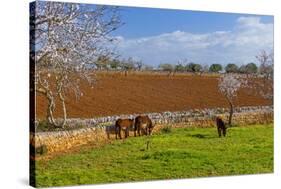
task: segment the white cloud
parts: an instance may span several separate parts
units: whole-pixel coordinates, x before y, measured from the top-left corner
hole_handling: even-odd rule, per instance
[[[232,31],[218,31],[210,33],[199,34],[182,31],[176,31],[169,33],[164,33],[156,36],[152,36],[132,39],[127,39],[121,36],[118,37],[117,49],[124,58],[130,57],[143,60],[144,63],[153,65],[157,65],[160,63],[168,62],[175,63],[181,59],[187,58],[188,60],[204,64],[219,63],[225,64],[231,62],[238,63],[240,64],[255,61],[255,55],[262,49],[270,50],[273,49],[273,23],[262,23],[259,17],[239,17]]]

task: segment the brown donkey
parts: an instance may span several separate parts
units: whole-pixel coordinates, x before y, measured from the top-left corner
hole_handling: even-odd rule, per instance
[[[221,134],[223,134],[224,138],[226,136],[226,132],[227,128],[224,122],[221,117],[216,117],[216,123],[219,137],[221,137]]]
[[[139,115],[141,116],[137,116],[135,119],[134,135],[136,138],[136,132],[137,130],[139,137],[140,135],[140,131],[142,131],[146,134],[144,135],[151,135],[152,130],[154,126],[153,125],[151,120],[147,115],[143,116]]]
[[[119,138],[122,139],[121,132],[122,131],[124,131],[125,135],[125,139],[126,138],[129,136],[129,132],[130,128],[133,128],[134,124],[134,119],[118,119],[115,124],[115,130],[116,138],[117,140],[117,135],[119,135]]]

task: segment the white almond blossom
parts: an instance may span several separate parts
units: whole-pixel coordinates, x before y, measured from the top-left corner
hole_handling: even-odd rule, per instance
[[[31,52],[31,57],[35,64],[35,84],[36,91],[46,97],[48,101],[47,121],[54,126],[65,126],[66,113],[65,98],[70,92],[74,92],[78,99],[82,94],[79,87],[80,81],[77,77],[87,81],[91,85],[94,83],[93,72],[88,70],[93,67],[98,56],[111,56],[112,52],[107,49],[105,45],[114,40],[109,34],[120,26],[120,21],[117,8],[110,6],[87,5],[61,2],[51,2],[37,1],[30,7],[30,16]],[[64,117],[64,121],[60,124],[55,122],[53,114],[55,109],[55,98],[61,101]],[[54,75],[54,77],[49,76]]]
[[[238,91],[243,87],[245,87],[247,84],[247,80],[240,75],[236,74],[223,74],[219,79],[218,87],[220,92],[225,96],[230,107],[230,113],[229,117],[228,124],[231,125],[232,118],[234,107],[234,103],[233,101],[237,96]]]

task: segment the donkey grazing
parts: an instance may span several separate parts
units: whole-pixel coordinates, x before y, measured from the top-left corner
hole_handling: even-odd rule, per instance
[[[122,139],[121,133],[121,129],[123,132],[124,130],[125,136],[126,139],[129,135],[129,131],[131,127],[132,129],[134,125],[134,119],[118,119],[115,124],[115,130],[116,138],[117,140],[117,135],[119,135],[119,138]]]
[[[152,130],[154,126],[153,125],[151,120],[147,115],[143,116],[139,115],[141,116],[137,116],[135,119],[134,135],[136,138],[136,132],[137,130],[139,137],[140,135],[140,131],[144,132],[146,136],[147,135],[151,135]]]
[[[226,129],[227,129],[225,124],[221,117],[216,117],[216,123],[219,137],[221,137],[221,132],[225,138],[226,133]]]

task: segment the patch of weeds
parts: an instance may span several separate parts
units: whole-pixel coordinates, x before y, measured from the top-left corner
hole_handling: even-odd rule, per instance
[[[168,125],[166,126],[161,129],[161,133],[171,133],[172,131],[172,129],[170,125]]]
[[[168,150],[164,151],[157,151],[149,154],[145,154],[140,158],[144,160],[150,159],[161,160],[181,159],[184,159],[192,156],[191,155],[191,154],[185,151],[179,150]]]
[[[36,132],[39,132],[50,131],[54,129],[53,126],[52,126],[45,120],[41,120],[43,121],[39,121],[37,127],[36,128]]]
[[[151,158],[151,155],[150,154],[146,154],[142,156],[141,159],[146,160]]]
[[[194,134],[190,136],[193,136],[191,137],[200,138],[206,138],[206,136],[202,134]]]
[[[47,146],[46,145],[42,145],[38,147],[35,149],[36,156],[37,155],[43,155],[47,153],[48,151]]]

